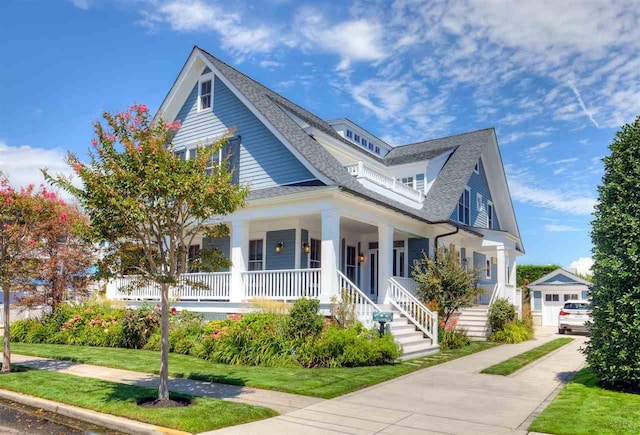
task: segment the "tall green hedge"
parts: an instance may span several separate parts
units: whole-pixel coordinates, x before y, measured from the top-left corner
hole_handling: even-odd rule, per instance
[[[599,190],[599,200],[596,206],[592,235],[594,247],[594,287],[591,294],[593,306],[591,338],[586,350],[588,363],[599,379],[608,383],[637,385],[640,381],[640,116],[633,123],[623,126],[610,146],[611,154],[603,159],[605,172]]]

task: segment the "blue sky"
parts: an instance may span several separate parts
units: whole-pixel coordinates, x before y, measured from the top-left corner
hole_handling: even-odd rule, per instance
[[[152,110],[158,107],[195,43],[324,118],[348,117],[394,145],[494,126],[495,125],[527,254],[521,263],[587,264],[590,254],[589,221],[602,173],[601,160],[618,126],[640,114],[640,13],[632,1],[558,1],[515,2],[497,0],[436,2],[340,2],[172,0],[4,0],[0,8],[0,166],[17,185],[40,180],[37,168],[46,166],[53,171],[66,171],[62,158],[67,149],[85,154],[92,136],[92,123],[104,111],[121,111],[135,101],[147,103]]]

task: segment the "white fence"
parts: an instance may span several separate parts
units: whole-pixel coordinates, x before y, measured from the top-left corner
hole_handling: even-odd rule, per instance
[[[320,285],[321,269],[290,269],[288,270],[276,270],[256,271],[242,272],[243,279],[244,297],[249,298],[260,298],[280,300],[291,300],[306,297],[318,298],[320,294]]]
[[[384,187],[414,201],[422,203],[424,197],[422,192],[402,184],[401,180],[381,173],[365,165],[361,160],[358,164],[355,164],[346,166],[347,171],[354,176],[365,179],[380,186]]]

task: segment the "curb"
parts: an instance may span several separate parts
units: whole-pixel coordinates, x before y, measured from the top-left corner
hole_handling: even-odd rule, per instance
[[[125,418],[102,413],[78,407],[7,390],[0,389],[0,398],[18,403],[35,408],[40,408],[50,412],[55,413],[78,420],[83,421],[121,432],[138,435],[190,435],[190,433],[168,428],[162,427]]]

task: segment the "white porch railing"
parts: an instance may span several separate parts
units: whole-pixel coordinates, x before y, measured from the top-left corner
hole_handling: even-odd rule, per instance
[[[261,298],[281,300],[291,300],[306,297],[318,298],[320,294],[320,283],[321,269],[291,269],[287,270],[271,270],[242,272],[243,279],[244,297],[249,298]]]
[[[420,191],[402,184],[401,180],[383,174],[365,165],[361,160],[358,164],[348,165],[345,167],[350,174],[356,177],[365,179],[371,182],[386,188],[414,201],[422,203],[424,196]]]
[[[433,312],[426,307],[408,291],[404,288],[392,277],[389,281],[389,295],[391,304],[397,308],[412,323],[431,339],[433,344],[437,346],[438,340],[438,314]]]
[[[219,272],[217,273],[189,273],[181,275],[178,285],[171,288],[170,293],[170,299],[189,300],[228,300],[230,288],[230,272]],[[113,299],[122,300],[160,300],[160,286],[156,283],[148,282],[137,284],[139,277],[135,275],[126,275],[114,279],[109,283],[108,296]]]
[[[382,310],[370,299],[352,282],[340,271],[337,271],[338,283],[338,288],[341,290],[339,296],[345,295],[348,299],[355,307],[355,314],[357,318],[365,327],[369,328],[375,326],[372,318],[373,312],[378,312]]]

